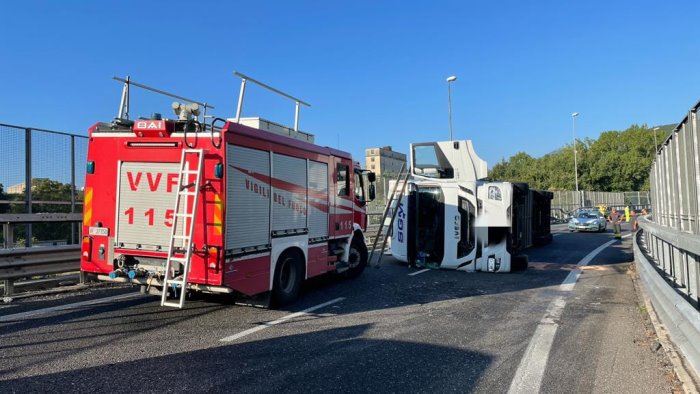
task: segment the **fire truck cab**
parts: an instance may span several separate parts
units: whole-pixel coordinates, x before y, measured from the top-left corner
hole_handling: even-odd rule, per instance
[[[332,272],[357,277],[367,265],[367,253],[363,233],[367,226],[366,202],[374,198],[374,185],[365,188],[363,173],[346,152],[313,144],[312,135],[257,118],[214,118],[209,124],[198,121],[201,105],[173,103],[178,119],[165,119],[156,114],[146,119],[128,120],[124,113],[124,95],[119,117],[110,123],[97,123],[89,129],[81,266],[83,272],[97,274],[98,280],[136,283],[146,288],[162,289],[164,306],[173,298],[180,298],[182,307],[186,290],[264,296],[279,305],[295,300],[304,279]],[[125,86],[127,104],[129,85],[136,84],[126,79]],[[366,178],[373,181],[371,172]]]

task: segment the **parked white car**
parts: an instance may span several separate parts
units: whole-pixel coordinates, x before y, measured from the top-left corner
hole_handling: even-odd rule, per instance
[[[606,231],[607,225],[607,220],[598,210],[579,210],[571,217],[568,223],[568,227],[569,231],[583,231],[602,232]]]

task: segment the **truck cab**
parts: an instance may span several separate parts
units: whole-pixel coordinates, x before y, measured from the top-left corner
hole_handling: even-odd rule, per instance
[[[391,251],[395,258],[403,262],[431,267],[470,271],[509,272],[513,267],[514,256],[518,256],[515,266],[522,266],[521,250],[531,245],[528,227],[531,206],[528,202],[530,191],[526,184],[492,181],[487,179],[487,163],[477,155],[470,140],[433,142],[410,144],[410,158],[411,170],[406,193],[397,206],[397,214],[392,231]]]

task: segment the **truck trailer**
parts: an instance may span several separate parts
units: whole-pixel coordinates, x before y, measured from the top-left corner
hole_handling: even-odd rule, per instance
[[[154,90],[126,79],[118,118],[111,122],[97,123],[90,128],[85,189],[81,269],[103,281],[130,282],[162,294],[161,305],[183,307],[186,293],[196,291],[250,296],[280,305],[296,299],[303,280],[328,273],[337,273],[347,277],[359,276],[368,262],[364,234],[367,223],[366,202],[374,197],[373,183],[366,189],[364,179],[374,180],[373,173],[365,174],[346,152],[313,144],[311,135],[298,131],[298,98],[294,129],[256,118],[240,118],[245,82],[261,83],[241,74],[243,80],[236,119],[213,118],[209,123],[198,113],[211,107],[203,103],[172,103],[178,118],[165,120],[160,114],[134,120],[128,120],[129,87],[136,86]]]
[[[526,183],[499,182],[487,179],[487,163],[477,155],[470,140],[416,143],[410,145],[410,172],[401,199],[393,203],[396,213],[391,232],[391,253],[397,259],[408,264],[468,271],[506,272],[527,268],[527,257],[521,253],[526,248],[551,241],[548,215],[550,210],[552,193],[531,190]]]

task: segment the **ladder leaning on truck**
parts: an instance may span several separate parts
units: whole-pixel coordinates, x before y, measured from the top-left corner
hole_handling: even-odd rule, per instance
[[[356,278],[368,262],[364,234],[367,225],[366,202],[374,198],[374,173],[364,174],[348,153],[313,144],[313,136],[298,130],[299,108],[304,102],[237,72],[242,79],[237,115],[231,119],[214,118],[207,124],[206,112],[214,107],[123,79],[124,87],[118,117],[109,123],[97,123],[89,129],[81,266],[83,273],[95,274],[99,280],[140,284],[144,290],[161,290],[163,306],[183,307],[187,291],[240,294],[262,299],[264,304],[282,305],[297,298],[302,280],[328,273],[337,273]],[[295,124],[293,129],[257,118],[240,118],[246,82],[252,82],[296,101]],[[177,119],[164,119],[160,114],[129,120],[130,89],[133,85],[190,103],[172,103]],[[364,179],[370,180],[366,189]]]

